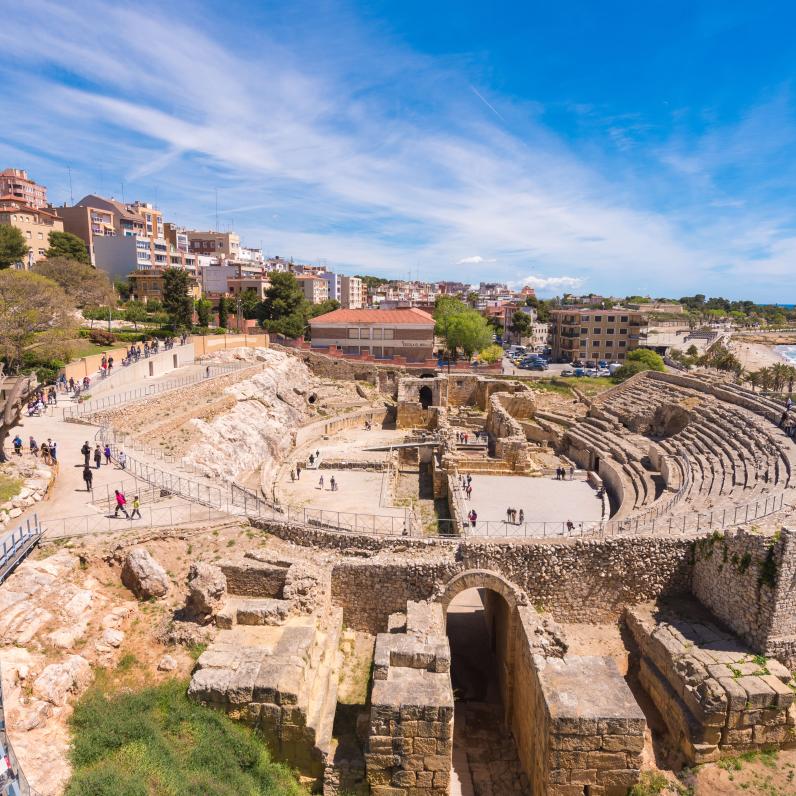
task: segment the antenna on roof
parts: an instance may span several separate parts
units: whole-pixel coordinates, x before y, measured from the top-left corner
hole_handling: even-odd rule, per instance
[[[68,178],[70,194],[70,204],[74,206],[73,191],[72,186],[71,171],[71,167],[67,165],[68,173]]]

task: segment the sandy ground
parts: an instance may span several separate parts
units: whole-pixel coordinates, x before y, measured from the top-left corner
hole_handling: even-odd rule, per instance
[[[740,361],[747,371],[755,371],[776,364],[792,364],[789,360],[777,352],[772,346],[757,343],[735,342],[730,342],[730,349]]]

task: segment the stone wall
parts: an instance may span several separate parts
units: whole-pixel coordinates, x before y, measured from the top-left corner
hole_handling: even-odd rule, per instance
[[[284,586],[290,565],[288,561],[283,565],[247,560],[240,562],[223,562],[218,565],[226,578],[228,591],[233,594],[253,597],[282,599]]]
[[[782,529],[776,537],[764,536],[742,528],[711,536],[694,544],[693,594],[748,643],[756,652],[777,657],[796,667],[796,535],[792,530]]]
[[[518,421],[514,419],[510,409],[521,410],[525,418],[533,411],[532,401],[526,400],[521,400],[497,393],[489,398],[486,425],[486,430],[495,441],[495,456],[504,461],[514,470],[525,470],[529,466],[530,460],[528,445],[524,430]]]

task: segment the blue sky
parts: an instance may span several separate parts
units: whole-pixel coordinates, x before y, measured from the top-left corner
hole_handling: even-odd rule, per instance
[[[567,290],[679,296],[696,292],[787,303],[796,301],[796,112],[793,83],[796,73],[795,7],[783,2],[491,2],[245,3],[56,3],[0,0],[0,72],[0,165],[21,167],[47,186],[55,204],[69,199],[68,166],[75,199],[92,192],[155,201],[171,221],[198,228],[213,228],[218,195],[219,227],[237,229],[246,244],[353,273],[526,283],[548,296]]]

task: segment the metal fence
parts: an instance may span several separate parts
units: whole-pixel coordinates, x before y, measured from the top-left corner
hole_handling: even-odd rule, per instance
[[[67,406],[62,407],[63,416],[64,420],[76,419],[93,413],[165,392],[205,381],[209,378],[214,378],[255,366],[258,363],[240,362],[206,366],[205,370],[194,375],[146,385],[123,392],[103,397],[93,398]]]
[[[28,520],[3,537],[0,552],[0,585],[4,581],[37,543],[42,535],[42,528],[37,514],[32,521]]]
[[[40,796],[30,785],[22,770],[7,733],[2,690],[0,685],[0,795],[5,796]]]

